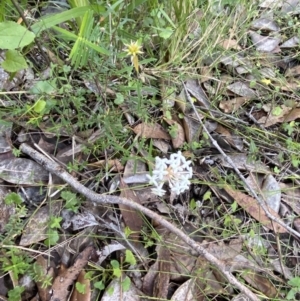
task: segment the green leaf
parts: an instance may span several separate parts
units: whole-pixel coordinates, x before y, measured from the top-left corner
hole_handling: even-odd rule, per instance
[[[282,108],[281,108],[278,106],[277,106],[273,109],[272,114],[274,116],[280,116],[282,112]]]
[[[105,287],[102,281],[99,281],[94,283],[94,287],[99,290],[104,290]]]
[[[294,289],[291,289],[288,293],[286,297],[286,300],[295,300],[295,294],[298,292]]]
[[[196,202],[194,198],[193,197],[190,201],[189,205],[189,209],[191,210],[195,210],[197,207],[197,206]]]
[[[77,212],[79,208],[81,203],[79,199],[77,198],[76,194],[73,193],[68,191],[64,191],[61,193],[61,197],[65,200],[66,200],[66,204],[65,205],[66,209],[72,210],[72,211],[76,213]]]
[[[124,292],[129,291],[131,283],[131,281],[129,277],[127,276],[126,276],[121,285],[122,285],[122,288]]]
[[[21,300],[21,295],[25,290],[25,288],[21,286],[17,286],[15,287],[11,290],[8,293],[8,300],[11,301],[17,301]]]
[[[165,115],[167,119],[172,120],[171,112],[170,111],[166,111]]]
[[[16,72],[20,70],[24,69],[28,67],[26,62],[24,58],[18,51],[14,50],[8,50],[5,55],[6,57],[6,59],[1,64],[4,70],[8,72]]]
[[[130,265],[134,265],[136,264],[136,260],[133,254],[130,250],[126,250],[125,253],[125,262],[129,263]]]
[[[82,294],[85,294],[86,285],[79,282],[76,282],[75,286],[78,292]]]
[[[62,217],[51,217],[50,220],[50,228],[54,229],[57,228],[55,229],[60,229],[61,227],[60,222],[62,221]]]
[[[20,196],[16,193],[12,192],[8,194],[5,197],[5,204],[9,205],[11,204],[20,205],[22,204],[22,200]]]
[[[42,32],[44,30],[51,28],[56,25],[64,22],[84,15],[86,11],[92,9],[97,13],[106,11],[104,7],[100,5],[88,5],[90,6],[78,7],[74,8],[63,12],[41,18],[39,22],[36,23],[31,26],[32,31],[37,34]]]
[[[135,231],[133,231],[127,226],[126,225],[124,232],[126,238],[130,237],[128,236],[130,235],[134,232]]]
[[[34,94],[51,94],[55,92],[56,92],[57,88],[55,82],[56,81],[38,81],[30,90],[30,92]]]
[[[161,37],[164,39],[168,39],[173,33],[173,32],[172,28],[168,27],[165,28],[167,29],[161,29],[159,35]]]
[[[117,277],[118,278],[122,277],[121,276],[121,271],[119,267],[119,262],[115,260],[111,260],[111,262],[110,262],[113,268],[113,275]]]
[[[210,200],[211,198],[211,191],[207,191],[204,195],[203,197],[203,201]]]
[[[1,22],[0,25],[0,48],[3,49],[12,49],[21,48],[33,42],[35,35],[27,29],[19,24],[16,23],[11,21],[7,21],[5,22]]]
[[[36,113],[40,113],[45,109],[46,105],[46,101],[40,99],[34,104],[33,109]]]
[[[112,296],[114,292],[114,288],[113,287],[109,287],[107,291],[106,291],[109,296]]]
[[[231,204],[231,208],[234,213],[236,211],[238,206],[236,201],[235,201]]]
[[[92,49],[99,53],[107,55],[108,55],[112,54],[106,49],[97,45],[94,43],[86,39],[84,39],[85,46],[87,46]],[[75,41],[79,38],[77,35],[70,32],[64,29],[63,29],[56,26],[52,29],[61,33],[62,33],[63,37]]]
[[[48,232],[48,238],[45,240],[45,244],[48,246],[52,246],[56,244],[58,242],[59,238],[59,234],[58,234],[57,230],[51,229]]]
[[[300,289],[300,277],[293,277],[295,278],[291,278],[288,282],[289,285],[296,287]]]
[[[114,101],[115,104],[118,105],[122,104],[124,102],[124,98],[122,94],[120,93],[116,93],[116,99]]]

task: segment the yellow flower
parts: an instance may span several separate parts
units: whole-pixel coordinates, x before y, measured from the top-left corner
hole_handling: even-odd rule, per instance
[[[127,54],[131,56],[131,60],[134,66],[137,73],[139,72],[139,67],[138,56],[136,55],[143,53],[141,50],[142,46],[138,44],[137,40],[136,42],[131,41],[131,43],[129,44],[123,44],[127,47],[123,50],[127,52]]]
[[[266,85],[270,85],[271,84],[271,80],[265,78],[261,80],[261,84],[262,83]]]
[[[133,59],[133,57],[138,55],[139,54],[144,53],[141,50],[142,45],[139,45],[137,41],[135,42],[131,41],[131,43],[129,44],[124,44],[127,48],[123,50],[126,51],[128,55],[130,55]]]

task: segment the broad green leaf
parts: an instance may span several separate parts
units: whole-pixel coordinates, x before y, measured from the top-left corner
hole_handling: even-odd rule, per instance
[[[94,287],[98,289],[99,290],[103,290],[105,287],[102,281],[99,281],[94,283]]]
[[[86,285],[79,282],[76,282],[75,286],[76,286],[77,291],[81,294],[85,294]]]
[[[110,55],[111,53],[111,52],[104,48],[97,45],[92,42],[87,40],[88,39],[83,39],[84,45],[94,50],[99,53],[107,55]],[[74,41],[76,41],[80,38],[78,36],[68,31],[63,29],[56,26],[52,29],[59,32],[64,36],[62,37],[67,38]]]
[[[203,201],[210,200],[211,198],[211,191],[207,191],[204,195],[203,197]]]
[[[24,291],[26,289],[22,286],[17,286],[12,289],[8,291],[8,300],[11,301],[16,301],[21,300],[21,295]]]
[[[50,217],[50,228],[53,229],[60,229],[61,227],[60,222],[62,221],[62,217]]]
[[[15,72],[19,71],[28,67],[26,62],[24,58],[18,51],[14,50],[7,50],[6,55],[5,53],[6,58],[1,64],[3,69],[8,72]]]
[[[168,39],[173,33],[173,29],[171,27],[167,27],[164,29],[155,28],[157,29],[161,32],[158,33],[160,34],[158,35],[164,39]]]
[[[59,238],[59,234],[58,234],[57,230],[51,229],[48,232],[48,238],[45,240],[45,244],[48,246],[52,246],[56,244],[58,242]]]
[[[272,111],[272,115],[275,116],[280,116],[283,110],[278,106],[276,106]]]
[[[111,260],[111,262],[110,262],[113,268],[113,275],[117,277],[118,278],[122,277],[121,276],[121,271],[119,266],[119,262],[115,260]]]
[[[115,104],[118,105],[122,104],[124,101],[124,96],[120,93],[116,93],[116,99],[114,101]]]
[[[56,85],[54,81],[38,81],[30,90],[30,92],[34,94],[43,94],[43,93],[47,94],[51,94],[55,92],[56,90]]]
[[[33,110],[37,113],[41,113],[44,109],[46,105],[46,101],[39,99],[35,104],[33,108]]]
[[[31,26],[32,31],[37,34],[38,33],[42,32],[44,30],[51,28],[56,25],[64,22],[84,15],[86,11],[90,10],[91,9],[98,13],[100,12],[104,12],[105,10],[104,6],[98,5],[88,5],[90,6],[78,7],[53,15],[44,17],[40,19],[40,21],[36,23]]]
[[[4,201],[5,199],[5,204],[10,205],[10,204],[21,205],[23,202],[21,198],[17,193],[12,192],[6,195]]]
[[[8,21],[4,22],[0,22],[0,48],[3,49],[14,49],[21,48],[29,44],[34,40],[35,36],[33,32],[31,32],[27,29],[19,24],[16,23],[12,21]]]
[[[131,281],[129,277],[127,275],[124,280],[123,279],[121,286],[122,284],[122,288],[124,292],[125,292],[129,291],[131,283]]]
[[[300,277],[293,277],[295,278],[291,278],[288,282],[289,285],[296,287],[300,289]]]
[[[130,265],[134,265],[136,264],[136,260],[133,254],[130,250],[126,250],[125,253],[125,262],[129,263]]]

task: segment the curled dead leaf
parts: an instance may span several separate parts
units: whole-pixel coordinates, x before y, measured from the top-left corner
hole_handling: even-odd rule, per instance
[[[287,231],[286,229],[277,223],[271,221],[255,199],[239,191],[234,190],[228,186],[227,185],[224,189],[239,205],[255,219],[261,223],[261,224],[269,229],[274,231],[276,233],[286,233]],[[278,214],[273,210],[266,205],[266,206],[271,215],[275,217],[279,220],[281,221],[281,220]]]
[[[170,136],[162,126],[158,124],[154,124],[141,123],[139,124],[133,128],[134,133],[144,138],[151,138],[162,139],[171,140],[171,138]]]
[[[172,143],[174,148],[179,148],[184,144],[185,140],[185,133],[183,127],[177,122],[173,120],[167,119],[164,120],[175,129],[176,126],[176,132],[174,132],[174,136],[172,138]]]

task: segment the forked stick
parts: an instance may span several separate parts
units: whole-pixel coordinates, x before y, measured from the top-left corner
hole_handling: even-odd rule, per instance
[[[50,172],[54,174],[63,180],[68,184],[76,191],[86,197],[87,199],[96,204],[122,204],[141,212],[173,233],[183,240],[185,242],[201,256],[202,256],[222,273],[232,285],[239,289],[243,293],[252,301],[259,301],[259,298],[249,289],[237,280],[230,272],[230,267],[227,266],[210,253],[198,243],[192,239],[179,229],[156,213],[145,207],[128,199],[119,197],[118,196],[98,194],[92,191],[80,183],[75,179],[58,164],[35,150],[24,142],[20,147],[20,150],[24,153],[28,155]]]

